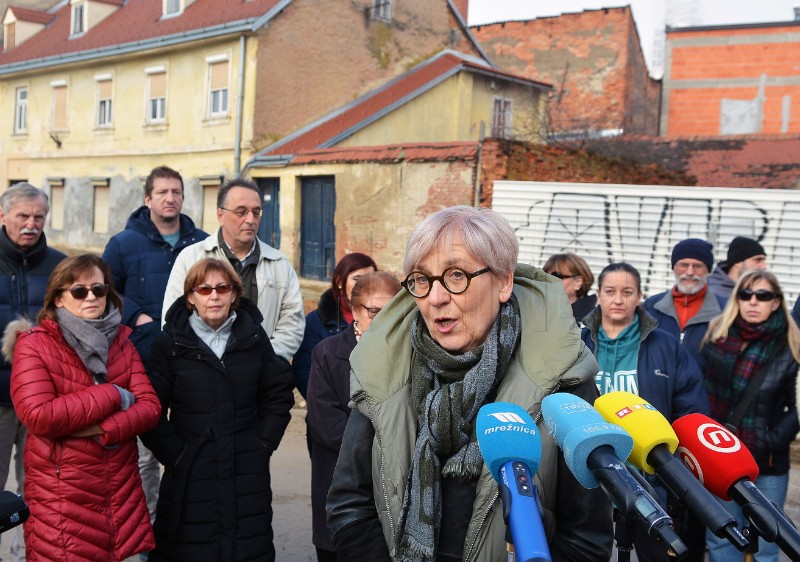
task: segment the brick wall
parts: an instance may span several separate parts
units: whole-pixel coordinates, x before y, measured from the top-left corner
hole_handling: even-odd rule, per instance
[[[722,100],[752,101],[754,106],[741,117],[755,120],[756,129],[744,132],[767,134],[800,134],[800,23],[779,25],[773,24],[673,30],[667,33],[666,70],[664,82],[664,106],[662,110],[662,134],[672,137],[702,135],[720,135],[723,131]],[[762,80],[764,85],[762,102],[756,101]]]
[[[517,22],[506,22],[470,28],[496,64],[510,72],[552,84],[556,90],[550,102],[550,113],[553,131],[600,129],[624,129],[625,133],[656,134],[658,115],[659,83],[649,77],[629,7],[594,10]]]

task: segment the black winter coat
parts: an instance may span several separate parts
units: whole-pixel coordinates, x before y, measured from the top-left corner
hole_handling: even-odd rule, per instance
[[[308,433],[311,443],[311,468],[312,476],[311,487],[313,543],[318,547],[332,551],[333,547],[327,526],[325,506],[327,494],[331,484],[345,428],[351,411],[349,407],[350,393],[350,368],[349,357],[357,342],[353,328],[350,326],[344,331],[317,344],[313,351],[308,387],[307,408],[307,421]]]
[[[67,256],[48,246],[43,233],[38,242],[25,252],[9,240],[4,225],[0,230],[0,338],[7,325],[18,316],[25,316],[33,321],[43,305],[45,290],[50,275],[55,266]],[[11,365],[0,355],[0,405],[11,407],[10,387]]]
[[[274,560],[269,458],[278,445],[289,422],[293,402],[291,372],[287,361],[275,355],[261,324],[262,317],[253,303],[242,299],[222,361],[198,338],[189,323],[189,314],[183,296],[169,309],[164,331],[154,345],[148,364],[148,373],[162,404],[162,417],[156,429],[141,437],[164,467],[155,521],[156,549],[150,555],[150,561],[227,561]]]

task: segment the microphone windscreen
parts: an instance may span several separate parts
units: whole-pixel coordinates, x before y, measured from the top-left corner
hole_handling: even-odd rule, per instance
[[[507,461],[520,461],[526,464],[532,476],[536,472],[542,453],[541,439],[534,421],[525,409],[518,405],[505,402],[495,402],[481,406],[476,419],[476,433],[480,451],[490,472],[495,479],[500,482],[499,470]]]
[[[633,450],[628,458],[628,462],[650,474],[654,474],[655,470],[648,462],[647,458],[652,449],[658,445],[663,444],[669,449],[670,453],[674,453],[678,445],[678,439],[668,421],[657,409],[640,397],[631,393],[620,391],[615,391],[603,395],[595,400],[595,408],[608,422],[620,425],[633,439]]]
[[[633,449],[633,439],[619,426],[608,422],[597,412],[593,406],[581,398],[568,393],[555,393],[542,399],[542,414],[549,431],[563,452],[566,463],[580,484],[586,488],[594,488],[599,485],[592,470],[588,469],[588,457],[594,450],[603,445],[608,445],[613,448],[617,457],[624,462]]]
[[[730,501],[729,489],[738,481],[744,478],[754,481],[760,472],[752,455],[738,437],[722,425],[705,415],[696,413],[684,416],[674,422],[672,426],[680,441],[680,445],[677,450],[678,457],[708,490],[725,501]]]

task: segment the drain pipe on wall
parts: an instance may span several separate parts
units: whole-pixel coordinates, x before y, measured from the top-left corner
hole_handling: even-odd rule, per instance
[[[242,130],[243,111],[244,89],[245,62],[246,52],[246,38],[243,33],[240,37],[240,51],[238,77],[238,85],[235,130],[234,163],[234,174],[238,176],[241,169],[241,152]]]
[[[481,185],[482,155],[482,147],[485,137],[485,131],[486,125],[484,121],[481,120],[479,141],[477,151],[477,160],[475,176],[474,195],[474,207],[478,208],[480,205]]]

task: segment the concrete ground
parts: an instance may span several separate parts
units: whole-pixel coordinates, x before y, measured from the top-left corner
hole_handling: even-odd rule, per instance
[[[298,407],[293,409],[291,422],[280,446],[272,458],[271,466],[274,518],[273,524],[278,562],[316,562],[316,555],[311,539],[310,472],[310,465],[305,438],[305,410]],[[787,515],[795,522],[800,522],[800,445],[794,448],[797,454],[793,455],[793,465],[786,508]],[[3,534],[0,544],[0,560],[8,560],[11,530]],[[15,489],[16,485],[12,475],[6,489]],[[782,562],[790,559],[782,555]],[[128,562],[134,562],[135,558],[131,558]]]

